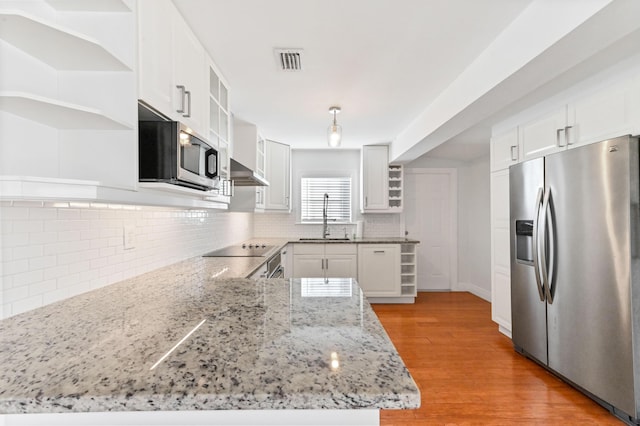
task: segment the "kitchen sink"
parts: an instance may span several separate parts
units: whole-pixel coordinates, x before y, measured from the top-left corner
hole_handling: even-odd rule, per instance
[[[328,238],[320,238],[322,237],[316,238],[311,237],[307,238],[299,238],[300,241],[348,241],[349,239],[348,237]]]

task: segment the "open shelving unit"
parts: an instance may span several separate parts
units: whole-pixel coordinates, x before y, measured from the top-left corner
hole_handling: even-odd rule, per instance
[[[401,296],[410,296],[415,297],[417,294],[417,276],[416,253],[416,243],[406,243],[401,245],[401,250],[400,254],[401,258]]]
[[[389,166],[388,179],[389,182],[388,189],[389,210],[401,211],[403,206],[403,166],[390,164]]]

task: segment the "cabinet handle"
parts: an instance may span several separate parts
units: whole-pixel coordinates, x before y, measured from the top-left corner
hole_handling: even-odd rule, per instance
[[[565,128],[565,132],[566,144],[568,145],[572,145],[570,134],[569,130],[574,128],[572,127],[574,126],[566,126]]]
[[[325,259],[326,265],[326,270],[330,269],[329,268],[328,259]]]
[[[287,195],[285,198],[285,204],[288,208],[289,206],[289,198]]]
[[[368,198],[369,197],[365,196],[365,207],[368,207]]]
[[[188,100],[187,103],[187,111],[189,111],[185,114],[183,114],[183,117],[191,117],[191,92],[189,91],[185,91],[184,93]]]
[[[181,114],[185,112],[185,93],[186,93],[184,85],[179,85],[175,86],[180,90],[181,106],[180,109],[177,109],[176,112],[181,113]]]
[[[374,254],[384,254],[385,252],[385,250],[374,250]]]
[[[565,131],[565,128],[560,128],[562,129],[557,129],[556,140],[556,146],[559,147],[564,147],[567,145],[561,143],[561,139],[565,139],[563,138],[565,137],[561,138],[561,133],[562,135]]]
[[[517,153],[518,155],[517,149],[517,145],[513,145],[509,148],[511,148],[511,161],[517,161],[518,158]]]

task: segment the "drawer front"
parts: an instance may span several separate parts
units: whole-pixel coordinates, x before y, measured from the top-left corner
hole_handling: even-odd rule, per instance
[[[329,243],[324,245],[325,249],[325,255],[340,254],[350,254],[357,255],[357,244],[345,243]]]
[[[323,256],[324,254],[324,244],[321,243],[317,244],[299,244],[295,243],[297,244],[293,244],[293,255],[307,254]]]

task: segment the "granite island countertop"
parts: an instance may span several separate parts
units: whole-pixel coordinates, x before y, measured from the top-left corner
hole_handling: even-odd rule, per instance
[[[419,390],[357,284],[350,279],[334,281],[329,287],[323,280],[219,278],[231,272],[221,270],[215,259],[193,258],[143,275],[0,321],[0,413],[185,410],[417,408],[420,404]]]

